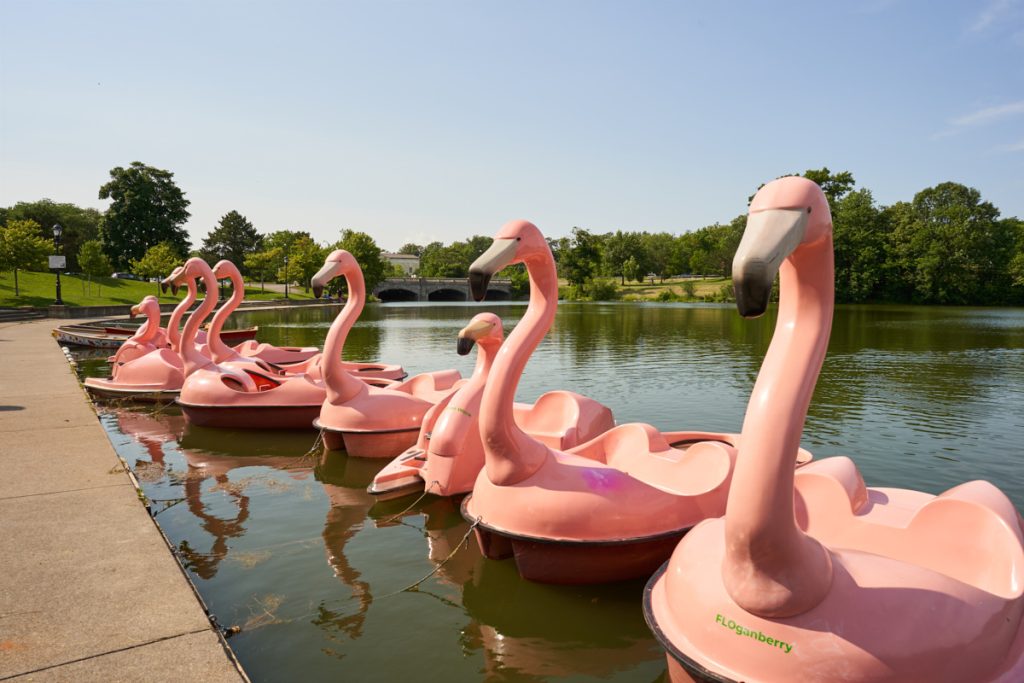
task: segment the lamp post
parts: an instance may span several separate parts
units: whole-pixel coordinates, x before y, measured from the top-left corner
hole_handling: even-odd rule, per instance
[[[283,259],[285,275],[285,298],[288,299],[289,297],[289,290],[288,265],[289,259],[286,254]]]
[[[54,243],[59,257],[61,250],[61,246],[62,226],[58,223],[53,225],[52,231],[54,239]],[[60,266],[56,270],[56,292],[55,305],[63,306],[61,291]]]

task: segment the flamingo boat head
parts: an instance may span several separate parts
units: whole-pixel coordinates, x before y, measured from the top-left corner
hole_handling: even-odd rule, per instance
[[[903,681],[1005,683],[1024,680],[1024,539],[1020,516],[1008,498],[989,482],[972,481],[935,495],[913,490],[868,487],[850,457],[821,459],[794,472],[791,466],[827,347],[833,314],[834,272],[831,220],[823,191],[808,179],[787,176],[765,185],[751,202],[749,222],[733,262],[738,311],[749,318],[764,311],[776,270],[781,280],[776,328],[747,406],[726,516],[700,523],[679,543],[669,562],[650,580],[644,595],[644,616],[667,651],[672,683],[699,681],[733,682],[805,681],[809,683]]]
[[[162,280],[160,284],[161,293],[165,293],[169,290],[176,296],[181,286],[181,277],[184,272],[184,266],[177,266],[172,272],[172,273]]]
[[[311,286],[315,297],[319,299],[328,283],[336,277],[343,276],[350,278],[357,272],[362,279],[361,268],[353,255],[344,249],[337,249],[330,253],[325,260],[324,264],[311,280]]]
[[[786,259],[804,244],[817,244],[832,237],[832,222],[828,203],[821,189],[812,181],[790,176],[765,185],[756,195],[750,206],[747,225],[733,261],[732,277],[738,312],[745,318],[759,317],[767,308],[773,283]]]
[[[468,355],[475,344],[487,344],[500,345],[504,338],[503,328],[500,318],[493,313],[486,312],[476,315],[457,335],[457,353],[463,356]]]
[[[215,264],[213,268],[214,275],[218,280],[229,279],[242,279],[241,273],[235,264],[231,261],[226,259],[222,259]]]
[[[158,300],[155,296],[147,295],[139,303],[132,306],[130,310],[130,317],[133,318],[141,314],[150,317],[155,314],[157,320],[159,320],[160,313]]]
[[[527,263],[550,256],[550,249],[542,233],[534,224],[524,220],[514,220],[505,224],[496,235],[491,246],[473,262],[469,270],[468,280],[472,296],[477,301],[482,301],[485,297],[492,276],[504,268],[515,263]]]

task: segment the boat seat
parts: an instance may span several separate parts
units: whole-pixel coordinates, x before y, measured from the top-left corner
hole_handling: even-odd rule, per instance
[[[679,495],[698,496],[723,487],[723,497],[727,494],[723,485],[729,480],[737,450],[733,446],[717,441],[702,441],[691,445],[684,449],[671,447],[659,431],[649,424],[631,423],[616,427],[580,446],[569,450],[570,453],[601,462],[650,485]]]
[[[526,433],[550,447],[559,450],[569,449],[613,427],[614,419],[610,410],[601,403],[570,391],[556,390],[541,395],[531,408],[515,410],[515,421]]]
[[[1013,505],[999,489],[985,481],[966,482],[935,497],[922,494],[921,505],[915,509],[889,509],[884,489],[867,489],[850,458],[836,457],[814,463],[798,471],[795,478],[797,522],[806,532],[830,548],[862,551],[926,568],[993,594],[1008,598],[1018,597],[1024,588],[1024,552],[1019,518]]]

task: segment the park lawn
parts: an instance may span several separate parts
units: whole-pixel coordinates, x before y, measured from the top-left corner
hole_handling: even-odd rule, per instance
[[[670,291],[681,298],[685,295],[681,284],[687,281],[695,282],[695,300],[701,300],[707,298],[714,298],[719,292],[723,285],[731,285],[731,278],[713,277],[711,278],[670,278],[661,283],[657,278],[652,285],[649,279],[642,283],[628,282],[623,286],[619,285],[620,292],[623,297],[629,296],[645,300],[653,300],[663,291]]]
[[[182,297],[170,294],[160,295],[158,283],[102,277],[94,278],[90,284],[84,276],[61,275],[62,301],[69,306],[96,306],[125,304],[129,305],[137,303],[147,295],[159,296],[160,303],[176,303]],[[14,296],[14,275],[12,271],[0,272],[0,306],[7,307],[29,306],[34,307],[46,307],[54,303],[55,296],[55,273],[18,271],[19,296]],[[282,298],[282,293],[269,291],[261,293],[259,286],[246,286],[246,299],[259,300],[274,300]],[[311,299],[313,294],[304,292],[302,286],[290,290],[289,297],[297,299]]]

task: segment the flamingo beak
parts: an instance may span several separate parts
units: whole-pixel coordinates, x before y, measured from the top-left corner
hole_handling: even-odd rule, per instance
[[[493,326],[492,323],[484,321],[472,321],[458,333],[457,346],[457,351],[458,355],[463,356],[468,355],[476,342],[487,334]]]
[[[315,298],[319,299],[327,284],[337,275],[338,263],[334,261],[327,261],[317,273],[311,279],[311,287],[314,294]]]
[[[471,292],[475,301],[482,301],[485,297],[491,277],[514,261],[517,252],[518,240],[509,238],[496,238],[488,249],[476,259],[470,267],[468,279]]]
[[[139,312],[138,307],[139,306],[135,305],[131,307],[129,315],[130,319],[134,319],[138,314]]]
[[[808,223],[808,211],[804,209],[768,209],[750,213],[741,241],[733,260],[732,278],[738,311],[745,318],[759,317],[767,308],[773,283],[782,263],[802,243]]]

